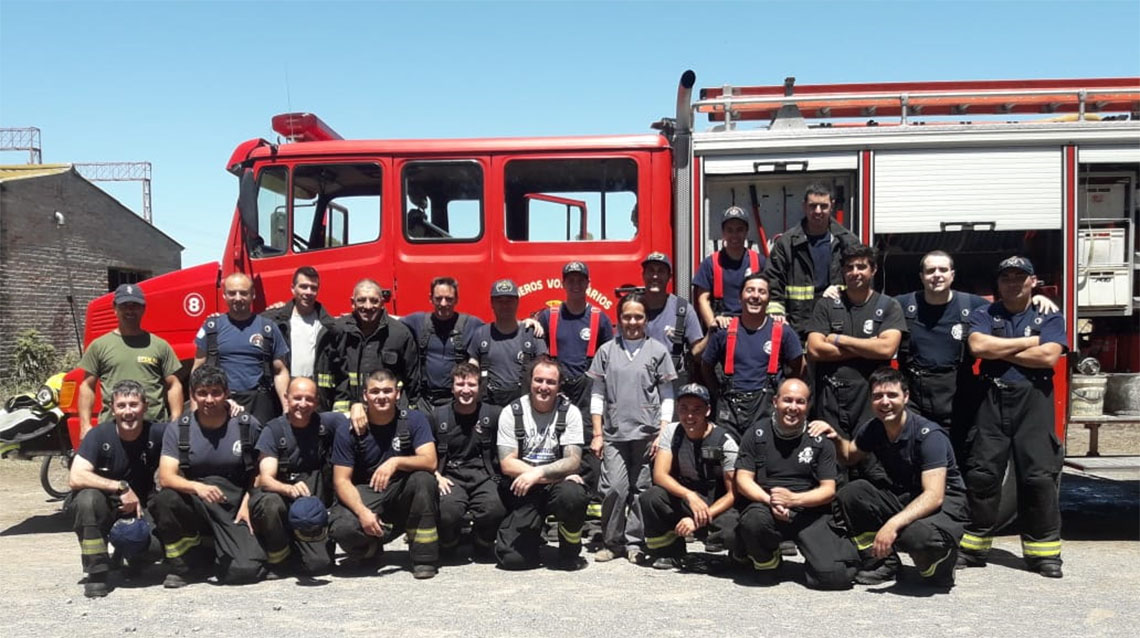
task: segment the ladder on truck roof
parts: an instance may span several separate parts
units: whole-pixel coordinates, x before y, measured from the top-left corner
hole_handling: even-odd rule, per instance
[[[821,120],[836,118],[899,117],[899,124],[907,124],[910,117],[931,116],[1075,113],[1081,121],[1089,113],[1140,113],[1140,78],[1106,78],[1084,79],[911,82],[795,85],[795,77],[788,77],[783,85],[706,88],[700,90],[699,99],[692,104],[696,112],[707,114],[711,122],[725,122],[729,127],[737,120],[773,120],[784,105],[794,105],[802,118]]]

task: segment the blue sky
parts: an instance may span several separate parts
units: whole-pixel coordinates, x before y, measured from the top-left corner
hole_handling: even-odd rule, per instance
[[[287,111],[314,111],[347,138],[387,138],[522,136],[645,132],[652,121],[672,113],[677,81],[684,69],[696,70],[699,86],[778,84],[790,74],[801,84],[838,82],[1117,76],[1140,76],[1140,2],[577,2],[421,3],[241,2],[29,2],[2,0],[0,4],[0,127],[40,127],[46,162],[152,161],[154,223],[186,246],[184,266],[218,259],[233,210],[237,181],[223,167],[237,143],[256,136],[274,140],[270,116]],[[131,208],[141,209],[141,189],[136,183],[105,186]],[[26,155],[3,151],[0,163],[25,163]]]

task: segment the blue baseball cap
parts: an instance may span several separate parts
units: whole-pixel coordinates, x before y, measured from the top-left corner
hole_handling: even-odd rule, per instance
[[[519,297],[519,290],[515,283],[509,279],[500,279],[492,284],[491,293],[490,297]]]
[[[327,527],[328,523],[328,512],[324,505],[319,498],[312,496],[298,498],[290,507],[288,513],[288,524],[294,530],[303,534],[313,534]]]
[[[664,264],[672,272],[672,265],[671,261],[667,255],[661,252],[653,252],[646,256],[646,258],[640,263],[643,267],[652,263]]]
[[[1018,256],[1013,256],[1001,261],[997,269],[998,274],[1008,269],[1015,269],[1020,270],[1029,275],[1035,275],[1034,266],[1030,260],[1024,257]]]
[[[722,217],[722,227],[730,221],[735,220],[743,222],[746,226],[750,226],[748,217],[745,211],[741,207],[733,205],[724,210]]]
[[[151,525],[143,518],[120,518],[113,524],[109,533],[109,541],[128,559],[146,551],[150,545],[152,529]]]

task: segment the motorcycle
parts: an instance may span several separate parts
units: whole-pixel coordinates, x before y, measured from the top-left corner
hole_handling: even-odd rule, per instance
[[[42,458],[40,473],[41,486],[52,498],[63,499],[69,494],[68,478],[71,462],[75,454],[70,435],[62,425],[63,413],[59,406],[59,393],[65,376],[62,372],[51,377],[36,391],[13,396],[6,401],[0,413],[0,457],[11,457],[27,459]]]

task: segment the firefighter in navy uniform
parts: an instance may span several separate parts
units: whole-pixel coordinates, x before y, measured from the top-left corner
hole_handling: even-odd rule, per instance
[[[945,429],[906,408],[908,395],[905,375],[891,368],[882,366],[872,374],[870,380],[874,418],[861,424],[850,441],[825,421],[814,421],[809,426],[809,436],[824,436],[833,440],[839,461],[851,465],[867,454],[874,453],[882,463],[887,479],[887,484],[877,485],[865,479],[856,479],[841,488],[836,497],[838,508],[858,550],[862,565],[854,578],[858,584],[875,585],[895,579],[899,563],[898,550],[909,553],[925,584],[942,589],[953,587],[958,544],[968,517],[965,487]]]
[[[711,402],[707,389],[699,384],[688,384],[681,387],[677,401],[678,421],[670,424],[662,430],[653,464],[653,485],[640,496],[647,548],[652,567],[658,569],[687,568],[685,537],[715,528],[719,531],[723,544],[729,547],[736,547],[737,518],[732,484],[738,449],[737,444],[728,431],[708,420]]]
[[[711,333],[702,356],[702,376],[707,380],[715,400],[716,424],[728,429],[738,441],[756,423],[769,413],[776,388],[786,369],[794,378],[804,375],[803,350],[796,334],[766,314],[769,303],[768,281],[761,273],[748,275],[742,284],[740,301],[743,311],[740,317],[732,319],[726,329]]]
[[[536,567],[540,561],[541,533],[546,515],[551,514],[557,519],[558,557],[551,568],[573,571],[587,566],[581,555],[582,531],[589,497],[578,473],[583,455],[583,424],[581,412],[559,393],[562,373],[560,364],[545,354],[533,361],[527,373],[530,391],[500,412],[496,445],[502,471],[508,512],[496,535],[495,552],[499,566],[510,571]]]
[[[535,316],[545,338],[550,356],[558,360],[564,377],[561,382],[561,391],[583,415],[589,415],[592,381],[587,375],[597,349],[614,337],[612,322],[602,309],[587,303],[587,292],[589,285],[589,269],[583,261],[571,261],[563,266],[562,278],[566,299],[554,309],[545,308]],[[591,498],[587,514],[592,518],[600,518],[602,513],[601,500],[598,491],[601,469],[601,460],[593,454],[586,454],[581,463],[580,475]]]
[[[764,258],[746,245],[749,228],[748,216],[739,206],[731,206],[722,213],[722,234],[724,245],[722,249],[706,257],[701,263],[693,279],[694,303],[702,321],[709,330],[726,329],[732,317],[738,316],[741,310],[739,293],[745,277],[762,272],[766,262]]]
[[[353,314],[337,318],[333,325],[332,346],[317,355],[318,384],[323,395],[322,405],[331,405],[333,410],[346,413],[352,410],[354,426],[363,424],[366,407],[362,404],[354,406],[353,402],[361,401],[367,377],[374,371],[384,369],[391,371],[400,382],[400,408],[415,407],[418,402],[420,387],[420,359],[415,340],[410,330],[399,321],[392,318],[384,309],[390,295],[371,279],[363,279],[355,285],[352,296]]]
[[[432,312],[417,312],[403,317],[401,321],[412,333],[417,343],[420,360],[420,387],[418,408],[426,415],[435,407],[449,404],[452,399],[450,374],[455,364],[468,361],[468,352],[474,341],[474,335],[484,323],[479,318],[455,311],[459,299],[458,282],[452,277],[437,277],[430,283],[430,298],[433,308]]]
[[[519,290],[511,279],[502,279],[493,283],[490,294],[490,301],[494,317],[494,322],[480,326],[472,340],[468,355],[479,367],[482,382],[482,401],[495,406],[504,407],[527,392],[524,376],[529,364],[536,356],[547,352],[545,342],[536,335],[532,325],[522,325],[518,320]]]
[[[441,552],[452,555],[457,548],[464,516],[470,512],[473,523],[473,556],[479,561],[494,561],[494,541],[499,526],[506,513],[499,490],[500,478],[497,468],[495,440],[501,408],[479,400],[480,376],[478,368],[470,363],[459,363],[452,370],[452,403],[434,409],[430,419],[436,442],[438,465],[435,474],[439,488],[440,510],[439,531]]]
[[[192,372],[190,378],[191,395],[198,408],[168,426],[164,434],[158,477],[162,490],[156,495],[151,510],[155,520],[157,534],[164,546],[169,571],[164,582],[166,588],[184,587],[192,576],[204,576],[204,568],[215,564],[220,582],[238,583],[251,582],[261,577],[266,556],[252,530],[248,500],[256,475],[256,463],[252,434],[261,425],[247,413],[230,418],[228,405],[229,393],[225,372],[213,366],[203,365]],[[201,535],[213,535],[215,556],[204,555]]]
[[[333,449],[333,484],[338,503],[331,509],[330,534],[349,556],[348,566],[367,568],[379,566],[384,545],[406,532],[415,579],[430,579],[438,573],[439,547],[438,519],[439,503],[437,483],[433,474],[437,466],[436,447],[427,418],[418,411],[399,408],[398,380],[391,371],[380,369],[368,376],[362,397],[367,405],[365,427],[342,428],[336,433]]]
[[[337,430],[348,425],[345,415],[332,412],[318,412],[318,396],[316,384],[307,377],[295,377],[288,386],[286,414],[267,423],[257,435],[255,448],[259,454],[259,484],[250,494],[250,512],[254,530],[261,539],[266,552],[268,569],[279,574],[286,570],[295,551],[300,560],[293,561],[308,575],[319,575],[329,571],[332,561],[327,530],[327,509],[332,503],[331,467],[330,460],[333,439]],[[307,510],[324,511],[324,526],[319,521],[304,530],[290,524],[290,519],[297,520],[297,512]]]
[[[900,368],[907,376],[910,389],[910,408],[921,415],[938,423],[949,432],[957,459],[965,460],[965,441],[974,419],[983,392],[973,371],[975,360],[968,350],[966,342],[971,313],[991,303],[982,297],[952,289],[955,274],[953,258],[943,251],[932,251],[924,256],[920,263],[920,275],[924,289],[897,297],[908,328],[899,349]],[[1055,312],[1058,308],[1044,296],[1034,296],[1033,303],[1043,313]]]
[[[849,439],[857,426],[871,418],[869,377],[872,372],[895,356],[906,327],[901,308],[897,300],[872,290],[872,283],[876,270],[876,251],[863,243],[845,247],[842,257],[842,268],[846,289],[835,298],[825,297],[817,302],[811,319],[807,326],[808,336],[806,347],[809,359],[814,362],[814,399],[812,416],[833,425]],[[881,477],[881,472],[873,458],[868,457],[857,468],[857,475]],[[845,481],[846,472],[840,471],[840,486]]]
[[[155,424],[145,420],[147,409],[146,391],[139,382],[124,379],[112,386],[110,402],[113,420],[91,430],[83,440],[70,468],[69,485],[72,490],[64,509],[74,516],[74,529],[79,540],[83,570],[87,575],[84,591],[86,597],[103,597],[110,591],[108,576],[112,563],[107,547],[107,540],[113,524],[120,519],[141,519],[154,493],[154,475],[157,468],[165,424]],[[142,565],[127,555],[128,570],[133,571]]]
[[[674,294],[669,294],[667,288],[672,275],[672,265],[668,256],[660,252],[652,252],[642,262],[642,274],[644,289],[643,300],[647,315],[646,334],[662,343],[669,349],[678,378],[674,382],[674,388],[678,389],[697,377],[697,370],[691,370],[704,350],[706,341],[700,320],[694,307],[686,300]]]
[[[830,187],[821,183],[813,183],[806,188],[803,202],[804,218],[800,224],[788,229],[774,240],[765,274],[771,283],[771,305],[769,312],[772,316],[785,319],[795,330],[802,341],[806,341],[808,323],[818,300],[829,294],[833,295],[844,281],[841,266],[841,256],[844,249],[859,242],[855,236],[832,217],[834,199]]]
[[[805,558],[807,586],[819,589],[846,589],[851,587],[859,560],[855,547],[832,527],[832,505],[835,496],[837,468],[834,446],[822,437],[808,435],[806,431],[810,391],[805,382],[790,378],[780,385],[771,419],[766,419],[750,429],[742,441],[736,467],[736,489],[739,495],[741,514],[737,537],[746,550],[758,582],[774,585],[781,562],[781,543],[792,540]]]
[[[1053,401],[1053,367],[1067,348],[1065,324],[1061,314],[1042,315],[1030,305],[1030,297],[1037,280],[1033,265],[1027,258],[1014,256],[999,263],[997,286],[1000,300],[972,314],[968,344],[974,356],[982,359],[981,372],[986,389],[968,442],[969,456],[966,465],[966,483],[969,490],[971,521],[961,541],[961,566],[983,566],[992,541],[1007,463],[1012,454],[1017,483],[1018,515],[1023,554],[1029,568],[1047,577],[1062,578],[1062,571],[1058,480],[1063,462],[1062,446],[1055,433]]]
[[[207,364],[220,368],[225,374],[230,385],[230,397],[262,423],[283,413],[284,395],[289,379],[288,362],[290,358],[289,346],[274,322],[251,312],[256,295],[249,277],[241,273],[233,273],[224,280],[223,289],[228,313],[207,318],[195,337],[195,354],[193,370]]]

